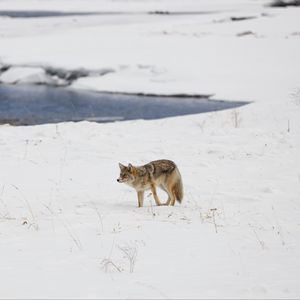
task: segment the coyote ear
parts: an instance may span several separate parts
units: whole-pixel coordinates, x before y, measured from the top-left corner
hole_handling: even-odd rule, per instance
[[[119,168],[122,170],[126,167],[120,163],[119,164]]]
[[[130,163],[129,162],[128,167],[129,172],[131,172],[133,168],[132,164]]]

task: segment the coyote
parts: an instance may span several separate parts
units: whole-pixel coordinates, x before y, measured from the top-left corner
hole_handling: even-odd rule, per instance
[[[183,198],[183,186],[182,182],[181,175],[176,165],[173,161],[167,160],[156,160],[158,161],[153,161],[145,165],[137,167],[130,164],[127,167],[119,163],[120,171],[120,177],[116,180],[120,183],[125,183],[130,186],[134,188],[137,192],[138,202],[138,207],[142,207],[144,199],[144,191],[150,189],[153,195],[155,201],[157,205],[170,205],[175,206],[175,200],[181,203]],[[156,187],[159,187],[163,190],[168,194],[168,199],[166,203],[162,204],[158,197],[156,190]]]

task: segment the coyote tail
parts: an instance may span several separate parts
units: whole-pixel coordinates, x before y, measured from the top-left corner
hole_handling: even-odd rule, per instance
[[[174,192],[176,200],[180,203],[182,202],[184,193],[183,192],[183,185],[182,181],[181,176],[178,170],[177,169],[178,175],[179,175],[177,180],[174,186]]]

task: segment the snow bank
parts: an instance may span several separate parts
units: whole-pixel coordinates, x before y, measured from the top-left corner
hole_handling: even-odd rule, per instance
[[[104,68],[97,70],[88,70],[83,68],[73,69],[66,69],[57,67],[49,66],[38,67],[28,66],[15,66],[5,65],[4,71],[0,75],[0,82],[10,84],[39,84],[60,86],[64,86],[69,85],[74,81],[82,77],[100,77],[112,72],[114,72],[114,70],[110,68]]]
[[[138,94],[161,95],[204,95],[209,96],[213,95],[213,90],[209,90],[204,88],[199,89],[193,80],[179,80],[174,77],[170,77],[166,70],[153,66],[145,66],[141,65],[137,66],[121,68],[115,72],[105,75],[107,76],[87,77],[81,78],[73,82],[72,87],[74,88],[92,90],[103,92],[127,93]]]
[[[64,84],[64,82],[58,78],[53,77],[47,74],[46,74],[45,70],[41,68],[31,67],[12,67],[5,71],[0,75],[0,82],[8,84],[14,84],[18,83],[27,84],[39,84],[56,85],[60,85]]]

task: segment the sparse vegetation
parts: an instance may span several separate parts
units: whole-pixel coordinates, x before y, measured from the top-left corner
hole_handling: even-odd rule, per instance
[[[222,225],[217,224],[216,219],[217,214],[218,216],[218,209],[216,208],[211,208],[205,213],[203,213],[200,209],[200,218],[202,223],[206,222],[210,223],[214,225],[215,233],[218,233],[218,228]]]
[[[116,270],[121,273],[122,271],[122,269],[118,266],[109,258],[106,258],[101,261],[101,265],[105,272],[108,273],[112,267],[115,271]]]
[[[123,255],[123,259],[125,259],[125,262],[128,263],[129,268],[128,269],[130,273],[133,273],[136,262],[137,254],[137,246],[134,244],[130,245],[128,244],[122,246],[118,245],[117,247]],[[121,272],[125,271],[125,268],[121,266],[121,265],[125,264],[120,262],[116,264],[116,260],[112,258],[112,253],[114,248],[114,244],[113,242],[110,252],[109,256],[105,258],[101,261],[101,267],[103,268],[106,273],[112,271],[117,271],[121,273]]]
[[[91,201],[91,205],[92,207],[95,211],[97,216],[98,216],[100,227],[101,233],[105,232],[104,231],[102,216],[99,211],[96,205],[93,201]]]
[[[126,259],[128,260],[130,273],[133,273],[136,262],[137,254],[137,247],[135,245],[131,246],[129,245],[125,245],[127,246],[118,246],[118,248],[122,251],[125,256]]]
[[[30,203],[21,190],[17,186],[12,184],[11,186],[16,190],[18,191],[21,196],[22,199],[26,205],[27,208],[30,215],[30,218],[27,219],[27,223],[29,224],[29,228],[33,227],[36,231],[39,230],[39,227],[34,214],[31,206]]]
[[[233,125],[235,128],[239,128],[241,123],[241,119],[242,121],[240,114],[241,113],[237,110],[233,110],[232,113],[232,119]]]
[[[5,184],[4,183],[0,191],[0,202],[2,205],[2,209],[0,213],[0,218],[3,219],[9,219],[11,218],[6,204],[3,199],[4,192],[5,188]]]

